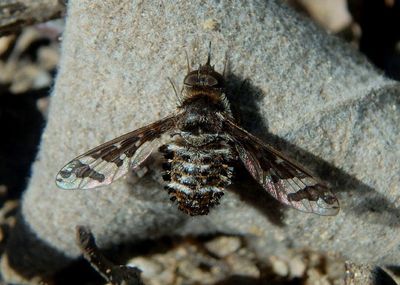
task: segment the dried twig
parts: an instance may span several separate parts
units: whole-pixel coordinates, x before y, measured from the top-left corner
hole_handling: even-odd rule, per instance
[[[137,268],[121,265],[116,265],[114,264],[104,257],[96,245],[95,240],[89,228],[81,226],[77,226],[77,242],[82,251],[84,258],[88,260],[92,267],[109,282],[114,285],[143,285],[145,284],[141,281],[140,274],[141,271]]]
[[[44,22],[61,17],[65,10],[65,4],[59,0],[0,0],[0,36],[7,34],[14,33],[26,26]]]

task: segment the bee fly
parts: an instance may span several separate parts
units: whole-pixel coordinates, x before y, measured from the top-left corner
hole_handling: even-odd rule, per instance
[[[180,210],[191,215],[207,215],[211,207],[218,204],[227,186],[231,184],[235,162],[240,160],[251,175],[265,190],[280,202],[302,211],[315,213],[321,215],[336,215],[339,210],[338,201],[328,188],[307,170],[281,153],[237,125],[233,119],[225,93],[224,77],[210,65],[210,50],[206,64],[195,70],[190,70],[184,79],[180,105],[177,108],[176,113],[105,143],[77,157],[65,165],[56,177],[56,185],[63,189],[88,189],[109,184],[126,174],[131,169],[135,170],[151,153],[158,139],[167,132],[172,137],[169,143],[159,147],[159,151],[164,155],[163,176],[170,199],[177,202]]]

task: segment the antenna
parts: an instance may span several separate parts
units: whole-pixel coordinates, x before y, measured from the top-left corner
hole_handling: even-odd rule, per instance
[[[228,51],[226,51],[225,54],[225,58],[224,67],[222,75],[225,80],[226,78],[226,73],[230,71],[228,70],[229,68],[228,55]]]
[[[185,49],[186,58],[187,64],[188,74],[191,70],[189,59],[189,56],[187,50]]]
[[[206,65],[210,65],[211,51],[211,42],[210,40],[209,45],[208,56]]]
[[[170,83],[171,84],[174,91],[176,97],[179,103],[182,103],[181,97],[179,96],[174,83],[172,79],[169,77],[168,78],[168,79]]]

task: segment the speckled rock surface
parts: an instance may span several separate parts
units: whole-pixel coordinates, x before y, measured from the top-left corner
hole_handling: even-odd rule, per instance
[[[198,234],[219,232],[246,235],[261,257],[284,252],[289,247],[311,247],[318,250],[333,251],[353,260],[368,263],[395,263],[400,259],[399,206],[399,100],[400,88],[398,84],[385,78],[349,46],[330,36],[283,5],[273,1],[181,1],[171,4],[154,1],[70,1],[59,72],[53,94],[48,123],[29,186],[24,196],[20,221],[8,245],[8,263],[25,275],[49,274],[80,254],[74,241],[76,224],[91,226],[99,247],[174,234]],[[229,87],[244,127],[267,141],[274,142],[289,155],[297,159],[331,184],[341,203],[341,212],[336,217],[322,217],[282,207],[259,188],[243,183],[234,191],[226,191],[220,205],[205,217],[189,217],[178,211],[160,185],[149,176],[134,184],[122,179],[108,187],[87,191],[62,191],[54,185],[54,176],[67,161],[87,150],[119,135],[147,124],[172,112],[176,103],[168,77],[181,84],[186,71],[185,49],[193,65],[205,62],[208,41],[212,42],[212,61],[219,72],[223,70],[225,55],[229,58]]]

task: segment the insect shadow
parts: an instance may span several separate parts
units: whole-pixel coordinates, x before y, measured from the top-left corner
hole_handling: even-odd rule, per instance
[[[258,103],[264,95],[262,91],[251,83],[249,80],[245,80],[229,72],[226,79],[227,83],[226,89],[226,95],[231,107],[233,115],[240,126],[241,126],[255,135],[268,129],[267,123],[265,119],[260,116]],[[228,189],[239,195],[240,198],[254,207],[264,215],[272,223],[278,226],[283,226],[284,210],[286,207],[266,192],[259,183],[257,183],[239,160],[235,166],[235,175],[232,186]]]
[[[307,151],[275,135],[271,134],[268,130],[268,122],[260,113],[259,103],[266,94],[257,87],[252,84],[250,80],[241,78],[233,74],[229,74],[227,80],[227,97],[230,102],[233,114],[241,126],[264,141],[272,145],[292,158],[304,165],[315,173],[319,177],[330,184],[333,192],[337,194],[339,199],[345,207],[341,207],[341,210],[348,214],[361,218],[363,213],[368,213],[368,223],[389,225],[392,227],[400,227],[400,209],[396,208],[387,198],[373,188],[360,181],[354,177]],[[238,171],[239,186],[245,185],[243,191],[239,191],[240,187],[237,192],[246,201],[250,203],[262,212],[273,222],[278,225],[282,225],[283,214],[287,207],[278,202],[256,183],[251,183],[254,181],[244,168]],[[240,180],[251,181],[249,185],[244,183]],[[341,198],[340,193],[346,193],[345,197]],[[347,197],[346,201],[342,201]]]

